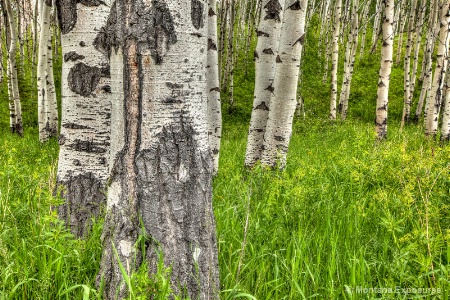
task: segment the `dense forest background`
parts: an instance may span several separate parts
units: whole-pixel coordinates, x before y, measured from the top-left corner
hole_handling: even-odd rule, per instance
[[[252,110],[255,76],[253,57],[256,46],[256,11],[245,5],[245,1],[230,1],[241,9],[246,8],[247,17],[233,24],[233,49],[225,45],[222,54],[222,83],[232,62],[233,74],[230,94],[230,82],[225,82],[221,90],[223,125],[222,143],[218,174],[213,183],[213,204],[217,225],[221,294],[221,299],[409,299],[413,298],[448,299],[450,294],[450,149],[446,143],[425,136],[423,120],[401,125],[404,106],[404,64],[394,62],[390,78],[389,101],[389,130],[387,140],[377,141],[374,129],[380,62],[381,39],[377,37],[378,46],[371,45],[374,34],[373,19],[367,22],[364,50],[358,47],[350,93],[348,115],[345,120],[330,120],[330,78],[326,75],[327,45],[324,41],[322,1],[310,1],[297,96],[304,101],[303,108],[296,113],[286,167],[282,170],[270,170],[259,165],[251,169],[244,168],[247,134]],[[0,279],[0,299],[101,299],[102,287],[96,286],[95,279],[100,267],[103,216],[93,220],[92,232],[84,239],[75,238],[59,219],[54,208],[64,202],[54,195],[59,148],[57,137],[41,144],[38,135],[36,68],[30,32],[26,37],[23,58],[17,55],[19,88],[23,114],[24,137],[10,134],[9,121],[7,75],[0,85]],[[164,265],[161,260],[156,273],[149,277],[145,265],[129,277],[123,276],[131,288],[130,299],[167,299],[171,293],[170,278],[171,268]],[[61,71],[62,61],[58,30],[55,25],[53,29],[54,60],[53,64],[57,98],[61,102]],[[338,78],[338,87],[342,86],[343,70],[349,27],[344,26],[340,40]],[[395,35],[394,57],[400,52],[403,57],[406,50],[405,41],[399,50],[397,46],[400,36],[406,41],[408,33],[405,28]],[[6,71],[7,59],[6,36],[2,29],[2,63]],[[411,109],[414,113],[421,90],[421,81],[417,81]],[[422,65],[427,28],[424,24],[418,64]],[[377,1],[370,1],[368,16],[374,17],[377,11]]]

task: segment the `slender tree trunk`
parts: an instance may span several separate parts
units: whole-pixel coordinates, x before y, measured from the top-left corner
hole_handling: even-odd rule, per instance
[[[22,114],[20,98],[19,93],[19,89],[17,71],[16,56],[17,34],[17,30],[14,15],[11,6],[11,0],[5,0],[5,7],[7,12],[9,25],[10,43],[9,47],[8,60],[8,67],[10,87],[9,101],[10,105],[10,113],[11,119],[10,128],[11,132],[23,137],[23,131]]]
[[[261,163],[267,166],[284,168],[286,163],[286,158],[292,130],[292,124],[297,102],[297,91],[302,49],[305,36],[304,30],[308,5],[308,0],[287,0],[283,20],[281,31],[279,48],[274,81],[267,128],[264,137],[264,149],[262,154]]]
[[[162,253],[166,267],[171,266],[171,287],[175,294],[183,294],[191,299],[219,299],[219,288],[217,250],[212,202],[212,157],[208,142],[206,79],[207,52],[204,48],[207,44],[207,1],[194,0],[141,2],[134,0],[118,0],[111,7],[111,12],[102,39],[102,48],[110,48],[112,64],[123,63],[123,83],[123,98],[116,98],[119,110],[112,110],[113,120],[119,121],[120,128],[112,127],[112,167],[103,237],[104,248],[98,280],[104,282],[104,299],[116,299],[116,290],[120,299],[127,297],[128,292],[120,270],[119,260],[129,275],[143,263],[148,264],[150,274],[157,273],[158,251]],[[132,35],[127,34],[134,26],[133,20],[137,20],[136,29]],[[162,44],[151,42],[161,38]],[[113,76],[119,75],[113,70]]]
[[[444,108],[442,124],[441,133],[441,138],[440,136],[441,141],[446,141],[446,142],[450,141],[450,75],[449,77],[450,71],[450,64],[447,65],[447,70],[444,88],[444,93],[445,97],[444,104]]]
[[[337,0],[336,2],[334,19],[333,24],[332,58],[331,79],[331,93],[330,110],[330,114],[329,116],[331,120],[336,120],[337,102],[337,98],[338,88],[337,81],[338,69],[339,47],[339,42],[340,24],[341,14],[342,0]]]
[[[441,16],[439,37],[437,41],[438,45],[436,64],[430,96],[426,109],[427,111],[425,133],[426,136],[435,136],[437,132],[439,116],[441,106],[442,92],[442,88],[444,81],[448,60],[447,61],[449,42],[450,8],[450,0],[444,0],[440,5]]]
[[[275,72],[275,67],[278,61],[277,58],[280,33],[283,15],[284,0],[264,0],[262,3],[264,11],[261,14],[261,20],[257,32],[258,40],[256,49],[254,54],[255,60],[255,85],[253,106],[248,137],[245,161],[245,166],[249,167],[253,167],[260,158],[263,149],[264,135],[266,129],[269,111],[271,95],[273,94],[273,83]]]
[[[217,0],[208,0],[208,49],[207,60],[208,58],[207,67],[207,87],[206,87],[208,98],[208,132],[209,144],[213,154],[214,164],[214,174],[217,174],[219,165],[219,157],[222,128],[222,115],[221,111],[220,88],[218,61],[217,42],[217,16],[216,12],[217,6]]]
[[[385,139],[387,136],[387,127],[388,105],[390,78],[393,60],[393,38],[394,4],[394,0],[383,0],[383,6],[384,14],[382,22],[383,41],[381,53],[381,66],[379,75],[377,99],[377,105],[375,125],[376,134],[378,139]]]
[[[424,2],[420,3],[419,10],[418,12],[419,16],[418,22],[416,26],[416,34],[415,32],[416,37],[414,49],[414,53],[413,68],[411,78],[411,86],[410,84],[411,95],[413,95],[415,90],[417,73],[419,58],[419,54],[421,43],[422,36],[424,25],[424,20],[426,9],[426,1],[422,1]]]
[[[57,177],[57,181],[61,196],[65,200],[65,204],[59,207],[59,217],[66,222],[76,236],[83,236],[89,232],[92,217],[97,216],[106,201],[105,192],[105,186],[108,175],[108,162],[110,143],[110,122],[111,116],[110,107],[112,99],[110,81],[110,68],[107,57],[108,53],[103,49],[99,49],[97,35],[106,21],[109,11],[110,1],[102,2],[87,2],[77,4],[70,0],[57,0],[62,38],[62,53],[63,57],[62,76],[62,109],[61,132],[59,138],[60,150]]]
[[[385,0],[375,0],[376,2],[376,9],[375,13],[373,29],[372,40],[372,48],[371,52],[373,53],[375,52],[377,48],[379,35],[380,33],[380,29],[382,17],[382,2]]]
[[[409,22],[408,27],[408,36],[406,48],[406,52],[404,60],[404,105],[402,119],[401,124],[401,128],[403,128],[405,123],[409,123],[411,107],[412,98],[411,87],[411,64],[412,42],[414,30],[414,22],[416,14],[417,0],[413,0],[410,10]]]

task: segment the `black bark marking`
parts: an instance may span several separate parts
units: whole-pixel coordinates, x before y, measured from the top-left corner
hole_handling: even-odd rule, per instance
[[[276,62],[277,63],[282,63],[282,61],[279,55],[277,55]]]
[[[264,19],[266,20],[271,19],[276,20],[274,21],[279,22],[281,21],[280,17],[280,13],[282,9],[282,7],[279,2],[278,0],[270,0],[264,7],[265,10],[266,8],[266,15]]]
[[[61,125],[63,126],[61,127],[72,129],[92,129],[91,127],[79,124],[71,123],[66,123]]]
[[[300,10],[301,8],[300,1],[298,0],[296,1],[295,1],[292,5],[288,7],[291,10]]]
[[[208,38],[208,50],[212,50],[216,51],[217,49],[216,43],[210,38]]]
[[[106,198],[103,183],[91,173],[87,173],[72,177],[58,182],[59,192],[61,198],[65,199],[65,203],[57,208],[60,219],[65,220],[71,231],[75,236],[80,237],[87,235],[92,225],[92,217],[96,217],[100,214],[102,205],[106,204]],[[80,165],[80,162],[74,161],[74,165]]]
[[[85,56],[77,54],[75,51],[70,51],[64,55],[64,62],[80,60],[82,60],[86,57]]]
[[[86,43],[84,41],[80,41],[79,45],[82,47],[86,47]]]
[[[102,143],[102,144],[94,142],[91,140],[84,140],[76,139],[73,143],[67,146],[69,148],[73,149],[74,151],[92,153],[97,153],[101,154],[102,153],[106,153],[109,145],[108,143]],[[104,146],[105,148],[101,147],[99,146]]]
[[[95,89],[99,82],[101,77],[110,77],[109,67],[100,68],[88,66],[80,61],[74,66],[70,69],[68,76],[68,80],[69,88],[75,93],[87,97],[92,96],[92,93]]]
[[[212,91],[219,92],[220,92],[220,88],[218,87],[214,87],[216,88],[211,88],[209,92],[214,92]]]
[[[60,145],[64,145],[67,139],[66,139],[65,135],[61,134],[58,138],[58,144]]]
[[[197,30],[204,27],[203,14],[203,12],[204,4],[202,3],[198,0],[191,0],[191,20],[193,25]]]
[[[100,0],[78,0],[78,3],[80,3],[86,6],[91,7],[102,5],[106,5],[105,2],[104,2]]]
[[[277,141],[281,142],[285,141],[285,138],[282,136],[274,136],[274,139]]]
[[[258,109],[262,110],[269,111],[269,108],[264,101],[262,102],[257,106],[256,105],[255,110]]]
[[[105,26],[102,27],[94,40],[93,44],[95,48],[109,57],[110,57],[112,48],[118,49],[119,44],[117,36],[117,18],[116,1],[111,6],[110,14],[109,15]]]
[[[74,27],[76,23],[77,19],[77,11],[76,7],[77,3],[77,0],[56,0],[56,4],[58,13],[58,17],[60,28],[62,34],[66,34],[70,32]]]
[[[273,83],[272,83],[264,90],[267,90],[271,92],[272,94],[274,91]]]
[[[274,53],[272,49],[270,48],[266,48],[268,49],[264,49],[263,52],[264,54],[273,55],[274,55]]]
[[[259,30],[256,30],[256,33],[259,38],[259,36],[270,37],[270,34],[267,33]]]
[[[216,14],[213,8],[209,8],[208,15],[210,17],[217,15]]]
[[[101,91],[102,90],[106,93],[111,93],[111,86],[109,85],[105,85],[101,87]]]
[[[166,82],[166,86],[170,89],[172,90],[172,94],[165,99],[164,98],[164,103],[171,103],[169,104],[178,103],[182,103],[187,92],[183,91],[183,84],[179,84],[168,82]]]
[[[254,54],[254,60],[258,59],[259,57],[258,53],[255,49]]]

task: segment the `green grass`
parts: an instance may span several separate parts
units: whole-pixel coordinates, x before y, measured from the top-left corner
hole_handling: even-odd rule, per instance
[[[372,125],[355,122],[333,125],[326,121],[297,121],[285,172],[271,172],[258,167],[249,172],[242,168],[245,149],[245,125],[226,123],[220,173],[214,183],[214,204],[217,221],[222,299],[234,299],[246,294],[259,299],[371,299],[379,296],[385,299],[409,299],[411,295],[348,294],[349,289],[361,287],[441,288],[441,293],[435,299],[449,299],[450,225],[449,178],[450,148],[425,140],[420,128],[410,127],[401,134],[392,125],[390,141],[375,144]],[[95,299],[96,293],[94,281],[99,267],[101,222],[96,222],[91,236],[85,240],[77,240],[63,228],[52,208],[60,202],[52,196],[57,156],[57,141],[40,146],[34,131],[21,139],[2,132],[0,150],[0,299],[81,299],[83,292]]]

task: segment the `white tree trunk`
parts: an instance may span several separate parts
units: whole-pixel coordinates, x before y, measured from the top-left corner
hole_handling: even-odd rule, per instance
[[[337,0],[334,13],[333,29],[332,48],[332,53],[331,84],[331,91],[330,110],[330,114],[329,116],[331,120],[336,120],[337,104],[338,82],[337,83],[338,68],[339,48],[339,44],[340,24],[341,14],[342,0]]]
[[[413,0],[410,10],[409,22],[408,27],[408,35],[406,48],[406,52],[404,60],[404,105],[401,125],[402,129],[405,123],[409,123],[411,107],[412,98],[411,85],[411,63],[412,43],[414,28],[414,24],[416,13],[417,4],[417,0]]]
[[[117,103],[112,106],[112,120],[117,123],[112,126],[111,149],[111,176],[107,204],[107,216],[104,224],[103,241],[104,248],[98,281],[104,280],[104,299],[115,299],[117,290],[119,299],[126,298],[127,291],[118,262],[118,258],[129,275],[143,263],[147,263],[151,274],[155,274],[159,258],[156,250],[161,251],[166,267],[172,266],[171,287],[176,295],[184,291],[190,299],[219,299],[218,267],[214,217],[212,207],[212,178],[213,160],[208,141],[207,92],[206,66],[207,62],[207,1],[192,0],[174,1],[154,1],[118,0],[112,5],[107,23],[99,34],[100,47],[111,53],[113,92],[119,89],[122,80],[122,94],[114,97]],[[146,245],[137,244],[138,239]],[[122,60],[123,68],[118,67]],[[147,250],[141,253],[142,246]]]
[[[264,137],[264,149],[262,155],[261,164],[272,167],[279,166],[281,169],[285,167],[288,148],[292,132],[292,124],[297,102],[297,91],[302,49],[305,36],[305,23],[308,0],[287,0],[282,24],[279,49],[273,87],[273,94],[270,103],[270,108],[266,131]]]
[[[415,35],[416,37],[414,49],[414,53],[413,68],[411,78],[411,83],[410,87],[411,93],[413,96],[415,90],[417,73],[418,67],[419,58],[419,54],[421,43],[422,36],[424,25],[424,20],[426,9],[426,1],[421,2],[420,4],[418,13],[419,15],[418,23],[416,25],[416,31]]]
[[[108,177],[108,157],[110,142],[110,103],[112,99],[110,83],[110,69],[106,53],[98,47],[97,35],[106,21],[109,11],[110,1],[103,2],[97,1],[83,1],[77,4],[70,0],[57,0],[57,6],[59,11],[63,60],[62,73],[62,110],[61,133],[59,139],[60,148],[57,178],[58,185],[61,190],[61,195],[67,203],[59,207],[59,216],[67,222],[73,233],[79,236],[83,235],[89,230],[91,218],[100,212],[101,205],[105,203],[105,184]]]
[[[446,77],[445,82],[444,89],[445,89],[443,94],[445,95],[443,116],[441,132],[441,138],[440,136],[441,141],[449,141],[450,139],[450,75],[450,64],[448,64],[447,67]]]
[[[255,58],[255,85],[253,106],[248,137],[245,161],[245,166],[249,167],[253,167],[260,158],[263,149],[264,135],[266,129],[269,112],[270,100],[273,93],[273,83],[277,61],[279,40],[283,16],[284,0],[264,0],[262,3],[262,9],[261,18],[257,32],[258,40],[256,49],[254,54]]]
[[[383,6],[384,14],[382,22],[382,26],[383,40],[381,52],[381,66],[379,75],[377,99],[377,105],[375,125],[376,134],[378,139],[385,139],[387,135],[388,99],[389,93],[390,78],[393,60],[393,42],[394,38],[393,33],[394,9],[394,0],[383,0]]]
[[[10,43],[9,47],[8,60],[8,68],[10,89],[9,90],[10,116],[10,129],[12,133],[15,133],[22,137],[23,131],[22,114],[20,98],[19,93],[19,89],[17,71],[16,56],[17,32],[14,15],[11,6],[11,0],[6,0],[5,2],[9,25]]]
[[[425,135],[434,137],[437,133],[439,116],[441,105],[442,91],[448,60],[447,61],[449,43],[450,9],[450,0],[444,0],[440,5],[441,16],[439,38],[437,39],[438,45],[436,64],[430,95],[426,108],[427,112],[425,131]]]
[[[210,147],[213,153],[214,165],[214,174],[217,174],[219,165],[219,158],[222,128],[222,118],[220,92],[219,69],[218,63],[217,40],[217,16],[216,12],[217,6],[217,0],[208,0],[208,30],[207,79],[208,111],[208,135]]]

